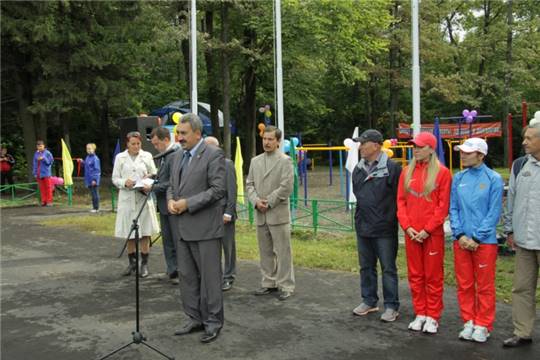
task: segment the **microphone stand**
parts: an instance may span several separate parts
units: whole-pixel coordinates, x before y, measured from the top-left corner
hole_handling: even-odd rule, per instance
[[[128,347],[133,344],[141,344],[153,350],[164,357],[170,360],[176,359],[167,355],[155,347],[146,342],[146,338],[140,331],[140,318],[139,273],[139,243],[140,241],[138,220],[147,204],[147,198],[152,191],[156,181],[154,181],[148,193],[144,194],[144,200],[135,219],[133,221],[129,234],[119,255],[121,257],[126,247],[132,233],[134,232],[135,236],[134,238],[136,247],[135,255],[136,255],[135,285],[136,303],[136,326],[135,331],[132,332],[132,341],[112,351],[99,359],[102,360]]]

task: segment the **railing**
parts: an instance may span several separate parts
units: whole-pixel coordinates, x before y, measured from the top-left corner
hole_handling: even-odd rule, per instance
[[[17,202],[21,202],[29,199],[32,197],[36,197],[37,201],[40,202],[40,192],[38,184],[35,182],[31,183],[19,183],[3,185],[0,185],[0,194],[4,195],[8,194],[11,201]],[[62,186],[56,186],[55,190],[65,193],[67,196],[67,205],[71,206],[73,202],[73,189],[71,185],[66,188]]]
[[[291,225],[293,229],[298,228],[305,228],[312,229],[316,234],[319,230],[353,232],[354,230],[354,219],[355,203],[337,200],[330,200],[310,199],[307,206],[302,205],[304,199],[291,199]],[[252,204],[248,202],[246,197],[243,204],[237,200],[237,216],[239,221],[245,221],[252,225],[255,223],[255,210]]]

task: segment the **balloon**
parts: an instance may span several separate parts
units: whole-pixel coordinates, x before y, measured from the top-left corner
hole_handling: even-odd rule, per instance
[[[383,143],[382,147],[385,148],[390,148],[388,147],[392,146],[392,144],[390,140],[385,140]]]
[[[466,118],[469,116],[469,110],[465,109],[464,109],[462,113],[463,117]]]
[[[469,115],[473,117],[473,118],[477,116],[477,112],[476,110],[472,110]]]
[[[285,139],[283,144],[284,146],[283,148],[285,153],[289,153],[290,151],[290,144],[291,144],[289,140],[287,139]]]
[[[264,123],[259,123],[258,125],[259,133],[260,137],[263,137],[264,133],[264,131],[266,127]]]
[[[267,117],[271,117],[272,115],[271,111],[270,110],[266,110],[265,112],[265,116]]]
[[[345,147],[349,148],[350,150],[357,149],[357,143],[352,140],[353,139],[347,138],[346,138],[343,143]]]
[[[534,124],[540,123],[540,111],[536,111],[534,115],[534,118],[531,119],[529,123],[529,126],[536,125]]]
[[[474,118],[470,115],[466,117],[466,120],[467,124],[471,124],[474,120]]]
[[[386,153],[389,158],[392,158],[394,154],[394,152],[390,149],[386,148],[382,148],[382,150]]]
[[[260,113],[264,113],[265,112],[265,108],[264,107],[260,107],[259,110]]]
[[[297,147],[299,143],[299,139],[297,137],[293,137],[292,136],[291,141],[294,145],[294,147]]]
[[[179,124],[178,123],[181,117],[181,113],[179,112],[175,112],[174,114],[173,112],[172,119],[175,124]]]
[[[270,105],[266,104],[268,105],[265,105],[264,109],[267,111],[270,110]]]

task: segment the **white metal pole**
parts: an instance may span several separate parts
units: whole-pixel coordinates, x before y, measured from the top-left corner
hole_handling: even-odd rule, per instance
[[[420,76],[419,53],[419,4],[420,0],[412,0],[411,4],[412,16],[412,102],[413,122],[412,126],[413,130],[413,136],[419,133],[421,128],[420,105]]]
[[[197,26],[196,0],[191,0],[190,15],[190,41],[191,75],[191,113],[198,114],[198,105],[197,80],[197,35],[196,30]]]
[[[284,128],[283,91],[282,55],[281,27],[281,0],[275,0],[276,9],[275,14],[276,28],[275,32],[276,52],[276,74],[277,80],[276,85],[277,101],[276,105],[277,115],[277,121],[278,127],[282,132],[282,142],[285,134]]]

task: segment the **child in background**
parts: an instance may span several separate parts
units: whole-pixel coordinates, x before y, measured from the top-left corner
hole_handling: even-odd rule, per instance
[[[100,164],[100,160],[95,153],[96,147],[95,143],[88,143],[86,146],[87,156],[84,161],[84,178],[85,186],[89,188],[91,194],[92,200],[92,207],[91,212],[95,213],[99,211],[99,188],[101,171]]]

